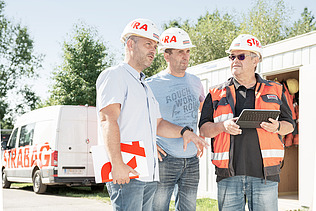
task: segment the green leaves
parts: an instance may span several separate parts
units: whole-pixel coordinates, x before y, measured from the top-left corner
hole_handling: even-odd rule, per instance
[[[28,87],[23,85],[20,81],[25,81],[26,78],[37,78],[36,70],[41,67],[42,55],[36,55],[34,52],[33,40],[31,39],[27,28],[22,26],[18,23],[13,23],[3,14],[5,5],[4,1],[0,0],[0,103],[0,116],[2,127],[6,127],[11,121],[15,113],[24,113],[25,110],[34,109],[36,102],[37,104],[38,99],[33,91]],[[15,105],[10,105],[15,107],[9,110],[10,104],[8,101],[8,95],[13,92],[22,97],[22,101]],[[7,115],[6,119],[3,118]]]
[[[49,105],[83,105],[87,104],[92,106],[96,106],[96,92],[95,83],[98,76],[104,69],[112,65],[113,61],[113,56],[109,54],[105,43],[98,36],[97,30],[82,23],[74,25],[74,29],[68,40],[63,43],[63,64],[56,68],[53,74],[54,85],[50,91],[51,95],[47,103]]]

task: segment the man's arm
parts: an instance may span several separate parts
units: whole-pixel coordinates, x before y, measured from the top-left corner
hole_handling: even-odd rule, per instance
[[[183,134],[183,136],[181,136],[181,131],[183,128],[183,127],[173,124],[161,118],[157,120],[157,135],[160,136],[167,138],[178,138],[182,137],[184,141],[183,147],[184,151],[186,150],[187,146],[188,143],[193,142],[199,150],[203,150],[201,148],[209,146],[209,145],[205,140],[198,136],[194,133],[188,130],[186,130]]]
[[[233,118],[222,122],[214,123],[213,114],[213,107],[212,98],[210,94],[209,93],[206,97],[205,101],[204,101],[201,113],[199,125],[200,129],[200,134],[205,137],[212,138],[223,132],[225,132],[233,135],[237,135],[242,133],[242,131],[236,123],[237,118]]]
[[[129,175],[130,172],[136,175],[140,175],[136,171],[124,163],[122,158],[120,144],[120,134],[119,127],[117,121],[120,114],[120,104],[116,103],[117,104],[111,104],[104,108],[99,112],[101,121],[103,138],[106,150],[107,150],[108,156],[112,166],[112,171],[111,171],[114,184],[122,184],[129,183],[130,180]]]

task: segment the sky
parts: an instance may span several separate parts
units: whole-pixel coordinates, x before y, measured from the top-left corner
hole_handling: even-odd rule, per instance
[[[159,0],[155,1],[133,0],[46,0],[4,0],[6,4],[4,13],[6,17],[27,27],[31,37],[34,41],[35,51],[38,54],[44,54],[43,68],[38,71],[40,78],[35,81],[30,81],[30,83],[34,83],[33,87],[35,91],[42,99],[46,99],[49,95],[48,91],[51,84],[51,73],[62,61],[62,43],[67,39],[67,34],[71,34],[74,24],[78,23],[82,21],[88,25],[95,27],[111,51],[119,57],[123,54],[123,45],[120,41],[120,36],[125,26],[132,20],[138,18],[146,18],[151,20],[156,23],[161,32],[163,24],[175,19],[180,20],[189,20],[193,22],[197,20],[200,16],[205,15],[207,11],[212,12],[217,9],[222,13],[226,12],[238,14],[241,11],[247,11],[253,6],[254,0]],[[306,6],[316,16],[316,0],[283,0],[291,11],[294,20],[298,19]]]

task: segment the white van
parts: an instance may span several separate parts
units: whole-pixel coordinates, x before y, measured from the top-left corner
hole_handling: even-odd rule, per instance
[[[90,186],[92,190],[101,191],[104,189],[104,184],[96,185],[95,180],[90,146],[97,145],[97,124],[96,111],[95,107],[81,106],[70,106],[62,105],[60,106],[52,106],[39,109],[32,111],[21,116],[17,121],[14,128],[2,157],[2,188],[9,188],[12,182],[20,182],[33,183],[33,188],[35,193],[44,193],[48,185]]]

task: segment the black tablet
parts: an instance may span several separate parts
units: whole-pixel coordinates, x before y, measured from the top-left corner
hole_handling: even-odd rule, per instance
[[[270,110],[252,109],[243,109],[236,123],[237,124],[242,128],[260,128],[260,124],[263,122],[270,122],[268,119],[270,118],[277,119],[280,113],[280,110]]]

